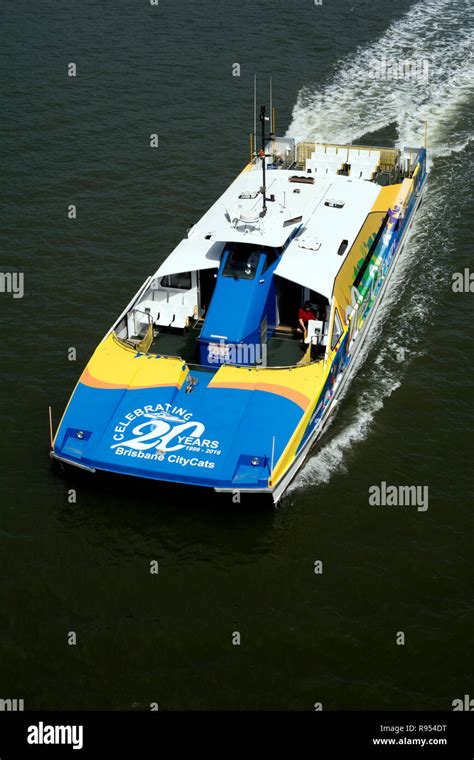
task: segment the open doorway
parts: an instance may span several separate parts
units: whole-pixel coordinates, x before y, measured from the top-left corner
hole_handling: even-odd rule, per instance
[[[330,312],[330,307],[329,300],[324,296],[314,291],[305,289],[305,300],[308,299],[317,317],[317,318],[325,322],[329,320]]]
[[[201,314],[205,315],[208,309],[216,283],[216,277],[217,269],[212,268],[210,269],[206,269],[198,272],[199,282],[198,286],[200,295],[200,304]]]
[[[278,326],[296,329],[298,325],[298,312],[303,300],[303,286],[283,278],[279,277],[276,279],[277,287]]]

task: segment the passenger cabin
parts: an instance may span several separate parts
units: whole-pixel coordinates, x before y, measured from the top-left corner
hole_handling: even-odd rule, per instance
[[[142,288],[115,329],[119,339],[145,353],[182,357],[188,364],[216,370],[222,363],[284,367],[323,360],[336,345],[351,314],[358,306],[351,294],[360,266],[371,253],[366,246],[367,239],[376,245],[388,221],[386,188],[404,181],[418,157],[410,152],[359,146],[321,145],[279,137],[267,145],[265,201],[261,190],[262,175],[260,159],[255,158],[197,223]],[[299,310],[309,300],[314,318],[299,323]]]

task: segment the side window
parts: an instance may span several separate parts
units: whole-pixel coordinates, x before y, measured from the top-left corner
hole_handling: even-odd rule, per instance
[[[191,287],[191,272],[187,272],[183,273],[179,273],[165,276],[161,279],[160,284],[162,288],[182,289],[189,290]]]
[[[335,347],[339,340],[342,335],[343,331],[342,323],[337,308],[335,311],[333,329],[331,343],[331,348],[333,351]]]
[[[356,306],[351,312],[349,316],[350,333],[349,338],[349,342],[353,339],[357,329],[356,327],[357,323],[358,306]]]
[[[275,262],[278,257],[278,256],[275,249],[271,248],[269,248],[269,249],[265,251],[265,258],[264,265],[262,270],[262,274]]]

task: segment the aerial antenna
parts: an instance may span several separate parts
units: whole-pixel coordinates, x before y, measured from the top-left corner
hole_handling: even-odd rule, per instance
[[[272,134],[273,130],[273,121],[272,117],[273,111],[273,96],[272,89],[273,91],[272,82],[272,76],[270,76],[269,83],[269,110],[271,122],[270,127],[270,131]]]
[[[255,152],[257,149],[257,76],[258,75],[254,74],[254,136],[253,143],[255,147]]]
[[[270,125],[270,135],[272,156],[274,159],[275,145],[275,110],[273,106],[273,79],[270,75],[269,85],[270,105],[269,115]]]
[[[262,130],[262,143],[259,155],[262,161],[263,183],[261,190],[263,198],[263,207],[260,215],[263,219],[267,212],[266,183],[266,157],[268,157],[265,153],[265,123],[270,120],[266,113],[266,107],[262,104],[260,112],[260,118]]]

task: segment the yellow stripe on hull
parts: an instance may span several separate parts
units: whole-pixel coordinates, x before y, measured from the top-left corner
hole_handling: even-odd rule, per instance
[[[220,368],[209,384],[209,388],[233,388],[247,390],[259,390],[279,395],[287,398],[297,404],[305,411],[312,401],[315,388],[319,387],[321,375],[321,363],[284,369],[258,368],[248,368],[225,365]]]
[[[173,386],[177,388],[181,387],[189,370],[182,360],[175,358],[160,357],[149,354],[140,355],[135,349],[129,348],[119,341],[113,332],[98,346],[80,378],[80,382],[91,387],[123,389],[136,389],[161,386],[166,387]]]

